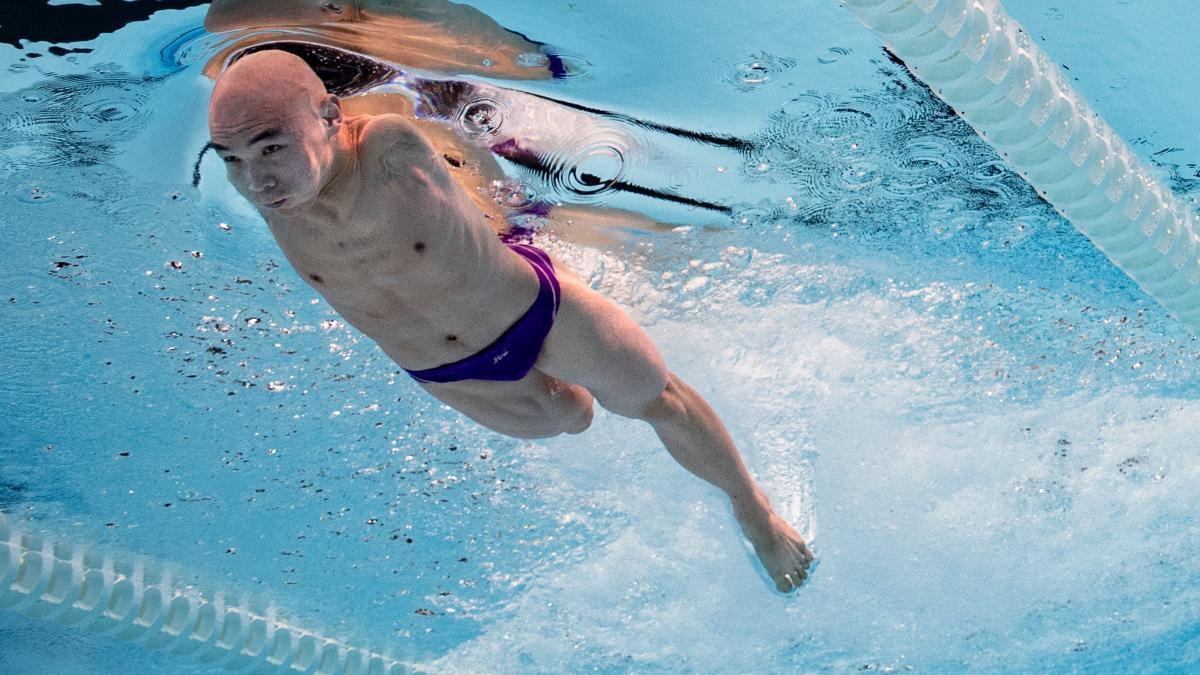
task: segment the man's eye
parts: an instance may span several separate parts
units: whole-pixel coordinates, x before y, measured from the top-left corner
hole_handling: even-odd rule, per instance
[[[270,144],[272,145],[265,146],[263,150],[263,155],[267,155],[272,154],[276,152],[282,148],[282,146],[277,144]]]
[[[221,159],[227,164],[231,164],[237,162],[238,158],[231,156],[226,156]]]
[[[323,5],[323,9],[329,12],[336,14],[342,14],[342,8],[340,4],[333,2],[324,2]]]

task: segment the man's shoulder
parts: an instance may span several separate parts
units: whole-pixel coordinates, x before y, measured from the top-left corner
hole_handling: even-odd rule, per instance
[[[390,167],[411,164],[416,157],[430,153],[430,148],[413,123],[401,115],[388,113],[370,116],[363,121],[359,133],[360,152],[367,157],[376,159]]]
[[[390,113],[385,113],[367,116],[361,123],[360,134],[360,145],[368,150],[386,152],[399,143],[419,143],[422,139],[414,124],[406,118],[398,114]]]

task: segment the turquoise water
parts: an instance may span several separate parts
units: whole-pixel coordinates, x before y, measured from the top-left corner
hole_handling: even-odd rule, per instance
[[[199,72],[217,43],[200,31],[204,7],[164,12],[82,45],[92,52],[53,56],[46,45],[0,46],[5,121],[0,130],[4,294],[0,509],[51,534],[175,562],[206,583],[258,593],[304,624],[452,672],[783,672],[829,670],[1191,670],[1198,659],[1194,434],[1200,345],[1055,214],[951,114],[885,56],[876,40],[833,2],[767,3],[732,17],[724,5],[676,10],[623,3],[473,3],[502,25],[554,46],[574,69],[570,79],[489,84],[746,142],[736,150],[618,121],[604,127],[602,147],[623,142],[624,178],[728,207],[729,214],[617,191],[581,196],[510,164],[511,185],[548,199],[629,209],[662,221],[598,244],[564,224],[541,224],[535,239],[646,324],[674,369],[710,398],[773,496],[815,540],[821,568],[797,597],[773,595],[748,560],[719,496],[677,468],[645,427],[602,413],[585,436],[519,443],[486,432],[424,396],[367,340],[343,324],[290,270],[257,217],[224,185],[216,161],[206,160],[200,190],[189,187],[210,83]],[[1154,2],[1041,3],[1012,0],[1005,5],[1077,79],[1079,90],[1182,196],[1196,199],[1197,66],[1184,58],[1197,10]],[[207,672],[184,661],[0,613],[0,670],[15,672]],[[565,133],[566,158],[595,141]]]

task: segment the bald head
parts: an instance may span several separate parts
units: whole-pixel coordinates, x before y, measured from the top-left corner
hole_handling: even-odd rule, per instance
[[[209,112],[209,125],[212,130],[254,122],[263,115],[284,117],[303,112],[316,113],[328,94],[323,83],[303,59],[293,54],[279,50],[265,50],[244,56],[227,69],[218,80],[210,101]]]
[[[240,192],[258,206],[272,209],[298,206],[315,197],[327,181],[341,153],[339,141],[343,127],[339,99],[327,92],[322,82],[302,58],[276,49],[249,54],[237,61],[218,80],[209,105],[210,147],[216,150],[226,164],[228,178]]]

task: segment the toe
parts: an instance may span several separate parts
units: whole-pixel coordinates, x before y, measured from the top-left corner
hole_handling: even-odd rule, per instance
[[[782,579],[777,579],[776,584],[777,590],[782,593],[787,593],[793,590],[795,586],[790,575],[785,574]]]

